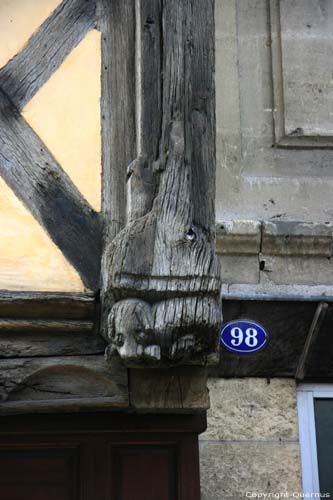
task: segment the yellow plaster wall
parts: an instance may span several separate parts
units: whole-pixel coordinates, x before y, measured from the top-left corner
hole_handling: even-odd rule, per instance
[[[26,106],[23,111],[23,116],[40,137],[93,208],[99,212],[101,203],[101,143],[100,100],[101,88],[100,84],[101,62],[101,33],[95,30],[91,30],[84,39],[70,54],[59,68]]]
[[[100,74],[101,68],[101,34],[93,29],[65,60],[61,66],[51,77],[27,105],[22,114],[50,150],[85,198],[95,210],[100,210],[101,196]],[[13,290],[66,291],[84,291],[84,286],[80,277],[74,268],[66,259],[45,231],[0,177],[0,289]],[[61,0],[0,0],[0,67],[20,51],[33,33],[61,2]]]
[[[65,258],[43,229],[0,177],[0,289],[13,290],[69,291],[84,291],[84,286],[78,274]]]
[[[61,0],[0,0],[0,67],[2,67],[15,55],[22,49],[30,37],[43,22],[61,2]]]

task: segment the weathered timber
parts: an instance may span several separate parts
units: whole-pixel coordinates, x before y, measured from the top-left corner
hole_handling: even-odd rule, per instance
[[[11,99],[17,108],[21,110],[57,69],[74,47],[78,45],[88,31],[94,27],[95,19],[95,0],[64,0],[31,38],[21,52],[8,62],[0,71],[0,87]]]
[[[72,294],[33,292],[0,292],[0,358],[30,357],[37,356],[63,356],[93,354],[102,354],[105,349],[105,340],[97,334],[98,320],[98,310],[94,296],[90,294]]]
[[[317,339],[328,309],[328,304],[323,302],[318,304],[308,335],[305,342],[304,347],[299,360],[295,376],[297,380],[303,380],[306,374],[307,366],[311,357],[312,352]]]
[[[0,336],[2,332],[9,333],[14,333],[21,332],[19,333],[29,332],[33,333],[40,332],[44,333],[51,332],[57,332],[61,333],[68,332],[72,333],[85,332],[92,332],[94,325],[93,321],[73,321],[69,320],[61,321],[57,320],[29,319],[0,318]]]
[[[333,317],[333,305],[329,304],[327,308],[323,308],[319,318],[318,330],[315,334],[315,338],[307,357],[306,363],[304,369],[304,380],[318,380],[318,379],[332,382],[333,378],[333,365],[332,361],[333,357],[333,344],[332,339]]]
[[[135,34],[136,30],[135,3],[131,0],[126,0],[119,2],[111,2],[107,0],[100,0],[97,5],[97,25],[102,34],[102,75],[101,82],[102,86],[101,105],[103,189],[102,205],[103,219],[107,222],[104,227],[104,242],[106,246],[126,224],[126,184],[127,168],[129,164],[136,156],[136,55]],[[104,292],[105,287],[102,283],[101,333],[106,337],[106,327],[109,304],[104,307]],[[101,266],[101,280],[104,280],[107,265],[103,251]]]
[[[101,102],[102,136],[103,193],[103,214],[108,223],[105,228],[106,240],[112,239],[124,226],[126,222],[126,183],[127,167],[136,155],[136,99],[135,36],[135,2],[131,0],[114,1],[106,0],[99,0],[97,14],[97,26],[102,34],[102,93]]]
[[[81,293],[42,292],[22,292],[0,291],[0,318],[4,318],[9,317],[17,319],[21,318],[56,319],[63,320],[67,319],[72,320],[94,320],[96,315],[96,301],[93,293],[89,293],[85,294]]]
[[[49,443],[50,433],[54,439],[60,434],[60,442],[76,441],[81,436],[88,433],[93,433],[95,441],[99,435],[109,450],[108,438],[113,441],[112,435],[115,441],[120,442],[117,433],[121,432],[120,444],[125,434],[131,439],[131,445],[134,442],[143,443],[142,435],[150,436],[154,439],[154,435],[164,433],[172,433],[177,440],[180,433],[200,434],[207,429],[207,421],[205,412],[195,415],[163,415],[127,414],[123,412],[103,412],[75,414],[51,414],[46,418],[34,415],[16,416],[1,416],[0,436],[3,443],[13,442],[13,433],[20,440],[23,434],[33,434],[35,439],[38,435],[40,440],[44,439]],[[156,441],[160,442],[159,436]]]
[[[46,332],[40,331],[34,331],[7,333],[0,331],[0,358],[16,358],[56,356],[73,356],[86,355],[103,354],[106,346],[104,339],[93,331],[87,332],[78,329],[74,332],[69,329],[60,333],[54,330]]]
[[[178,368],[154,369],[153,376],[152,373],[141,369],[129,369],[129,376],[130,400],[131,407],[141,411],[193,411],[201,411],[209,409],[209,398],[207,386],[207,372],[205,368],[197,367],[182,367]]]
[[[162,13],[160,0],[143,0],[137,3],[136,15],[137,29],[137,45],[140,57],[137,63],[137,93],[140,97],[138,102],[137,117],[138,130],[137,145],[138,158],[129,165],[127,172],[128,177],[127,186],[127,222],[131,222],[144,215],[152,209],[153,201],[156,195],[157,181],[154,171],[158,166],[157,162],[159,157],[159,144],[162,124],[161,117],[162,81]]]
[[[213,359],[217,348],[217,336],[221,321],[220,300],[220,268],[215,253],[215,100],[214,77],[214,1],[188,0],[181,2],[172,0],[164,3],[140,2],[139,42],[143,52],[140,56],[139,102],[140,156],[130,167],[131,196],[140,197],[140,191],[153,182],[142,183],[142,171],[146,168],[156,176],[157,190],[152,203],[148,200],[153,191],[148,189],[142,194],[147,203],[130,201],[127,225],[108,245],[104,254],[103,283],[106,304],[113,305],[108,321],[111,342],[108,355],[118,352],[128,365],[136,365],[141,363],[204,364]],[[155,52],[161,53],[161,61],[152,66],[153,75],[159,73],[157,81],[145,75],[152,65],[147,63]],[[153,121],[155,130],[149,147],[149,120]],[[157,125],[159,139],[155,142]]]
[[[60,407],[69,406],[76,402],[77,406],[88,404],[97,406],[101,404],[105,407],[121,407],[128,406],[127,379],[126,369],[115,359],[112,363],[106,362],[103,356],[93,356],[58,357],[48,358],[27,358],[4,360],[0,360],[0,392],[2,401],[0,405],[0,413],[15,409],[22,410],[27,404],[40,410]]]
[[[43,143],[22,117],[5,93],[0,90],[0,125],[2,132],[0,138],[0,173],[6,182],[25,205],[46,230],[67,258],[79,273],[86,288],[97,289],[99,281],[100,258],[101,252],[101,223],[98,214],[92,209]]]

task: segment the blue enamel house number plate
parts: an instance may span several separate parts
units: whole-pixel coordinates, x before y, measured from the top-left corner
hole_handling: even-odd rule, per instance
[[[238,354],[250,354],[259,351],[267,344],[268,336],[264,328],[259,324],[249,320],[236,320],[228,323],[223,327],[221,334],[221,344],[229,350]]]

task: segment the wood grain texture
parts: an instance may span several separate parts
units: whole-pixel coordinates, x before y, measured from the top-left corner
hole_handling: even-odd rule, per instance
[[[8,97],[0,89],[0,124],[2,131],[0,139],[0,173],[6,182],[39,222],[44,227],[72,265],[76,268],[87,288],[95,289],[98,287],[101,249],[101,225],[98,214],[88,205],[83,197],[39,138],[23,119]]]
[[[303,350],[300,356],[295,376],[296,380],[303,380],[306,374],[307,367],[311,358],[312,353],[315,345],[317,341],[318,335],[325,319],[326,313],[328,309],[329,305],[326,303],[322,302],[318,304],[318,305],[315,313],[310,327],[309,332],[304,345]]]
[[[97,333],[98,323],[98,305],[93,294],[76,294],[17,292],[0,292],[0,358],[30,357],[43,356],[67,356],[97,354],[102,354],[105,349],[105,340]]]
[[[103,176],[103,214],[107,223],[105,229],[105,238],[107,242],[113,238],[126,223],[126,184],[127,166],[136,156],[136,100],[135,37],[135,6],[133,0],[114,1],[100,0],[97,12],[98,18],[97,27],[102,31],[102,93],[101,104],[102,126],[102,154]]]
[[[53,402],[52,408],[62,408],[66,401],[70,404],[75,401],[79,407],[81,398],[85,404],[89,401],[90,406],[102,404],[111,407],[123,407],[128,405],[127,384],[127,372],[115,359],[113,363],[106,362],[103,356],[91,356],[48,357],[0,360],[0,391],[1,395],[0,412],[5,411],[7,403],[12,409],[16,403],[18,408],[30,402],[36,407],[43,409],[43,403],[48,409]]]
[[[160,0],[141,0],[137,5],[136,13],[137,35],[137,52],[139,56],[137,63],[137,79],[136,86],[138,98],[137,107],[137,123],[138,127],[137,150],[138,158],[128,166],[127,194],[127,222],[131,222],[144,215],[151,210],[157,187],[157,180],[154,172],[159,156],[159,144],[161,132],[162,64],[162,12]]]
[[[161,116],[160,112],[161,108],[162,90],[162,59],[163,55],[162,20],[161,0],[143,0],[138,3],[137,22],[138,28],[137,28],[140,57],[138,64],[138,69],[139,75],[137,85],[138,92],[140,96],[139,119],[140,123],[138,140],[139,154],[148,159],[150,169],[154,161],[158,160],[159,154],[159,143],[161,131]]]
[[[94,321],[40,319],[30,318],[24,319],[0,318],[0,358],[30,357],[37,356],[60,356],[102,354],[105,348],[105,341],[97,334]]]
[[[10,60],[0,71],[0,88],[8,95],[19,110],[29,101],[56,70],[75,46],[82,40],[87,32],[95,26],[95,0],[64,0],[48,19],[44,22],[38,31],[32,36],[27,44],[20,53]]]
[[[79,329],[79,322],[75,327],[75,332],[69,328],[65,329],[65,321],[62,326],[63,330],[62,332],[55,330],[44,331],[38,330],[39,331],[28,330],[25,332],[20,331],[8,333],[0,330],[0,359],[52,356],[59,357],[103,354],[105,349],[106,344],[103,338],[92,331],[87,332]]]
[[[321,317],[319,320],[318,330],[314,341],[309,353],[304,369],[304,381],[313,380],[324,380],[330,383],[333,379],[333,366],[332,362],[333,352],[332,334],[333,322],[333,308],[332,304],[329,304],[325,311],[323,309]]]
[[[67,293],[55,292],[51,293],[39,292],[18,292],[0,291],[0,318],[11,317],[17,319],[22,318],[26,319],[31,318],[42,319],[75,320],[94,320],[97,315],[95,294],[91,293],[84,294],[82,293]]]
[[[135,409],[143,411],[161,411],[165,410],[180,411],[201,411],[209,409],[209,398],[207,386],[207,372],[205,368],[180,367],[182,368],[145,370],[135,369],[129,369],[129,380],[130,402]]]
[[[103,249],[107,246],[126,223],[126,185],[127,167],[137,156],[136,141],[136,36],[135,2],[128,0],[113,2],[106,0],[99,0],[97,12],[98,21],[97,25],[102,34],[102,89],[101,106],[102,128],[102,212],[105,223],[104,228]],[[102,282],[101,289],[101,333],[106,337],[106,325],[109,305],[105,305],[105,286]],[[105,252],[103,250],[101,266],[101,281],[105,280],[107,263]]]
[[[215,172],[214,6],[214,1],[192,0],[177,2],[172,0],[164,3],[140,2],[139,40],[140,44],[140,142],[146,167],[138,157],[138,168],[133,168],[130,177],[131,184],[146,189],[142,181],[142,168],[151,169],[151,160],[156,156],[153,166],[158,186],[151,210],[141,215],[139,205],[145,210],[149,205],[131,201],[127,225],[107,247],[104,255],[103,284],[109,304],[115,299],[119,301],[110,320],[110,336],[114,341],[114,346],[129,363],[134,363],[136,347],[138,360],[145,361],[146,353],[153,363],[161,357],[172,362],[208,362],[208,355],[215,352],[217,335],[221,319],[219,298],[220,284],[220,268],[215,253],[215,214],[214,210]],[[147,337],[148,343],[144,340],[136,346],[135,330],[141,326],[141,338]],[[149,330],[157,332],[157,343],[149,343]],[[155,52],[160,53],[160,63],[152,64],[151,59]],[[128,343],[116,334],[120,324]],[[121,316],[126,309],[128,321],[126,326]],[[151,126],[155,126],[151,145],[149,143]],[[144,316],[130,319],[135,310]],[[150,308],[143,305],[144,300],[154,304]],[[149,76],[150,71],[157,76],[157,81]],[[138,300],[138,308],[132,303]],[[130,352],[125,354],[127,344]],[[132,197],[137,193],[131,190]],[[147,190],[147,201],[150,194]]]
[[[67,320],[63,321],[57,320],[35,319],[22,319],[4,318],[0,318],[0,332],[13,333],[22,332],[20,333],[29,332],[33,333],[40,332],[46,333],[49,332],[57,332],[61,333],[68,332],[74,333],[83,332],[92,332],[94,324],[93,321],[75,321]]]

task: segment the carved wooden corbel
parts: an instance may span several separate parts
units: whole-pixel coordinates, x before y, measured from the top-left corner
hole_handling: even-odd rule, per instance
[[[218,348],[218,336],[221,320],[220,287],[220,266],[215,250],[215,118],[214,57],[214,0],[151,0],[141,1],[138,21],[140,28],[139,46],[142,52],[140,59],[141,85],[140,127],[141,141],[138,158],[130,163],[127,174],[127,224],[106,247],[103,266],[104,308],[107,312],[108,356],[118,353],[128,366],[178,364],[204,364],[213,360]],[[150,75],[151,57],[158,58]],[[152,122],[159,126],[152,129]]]

